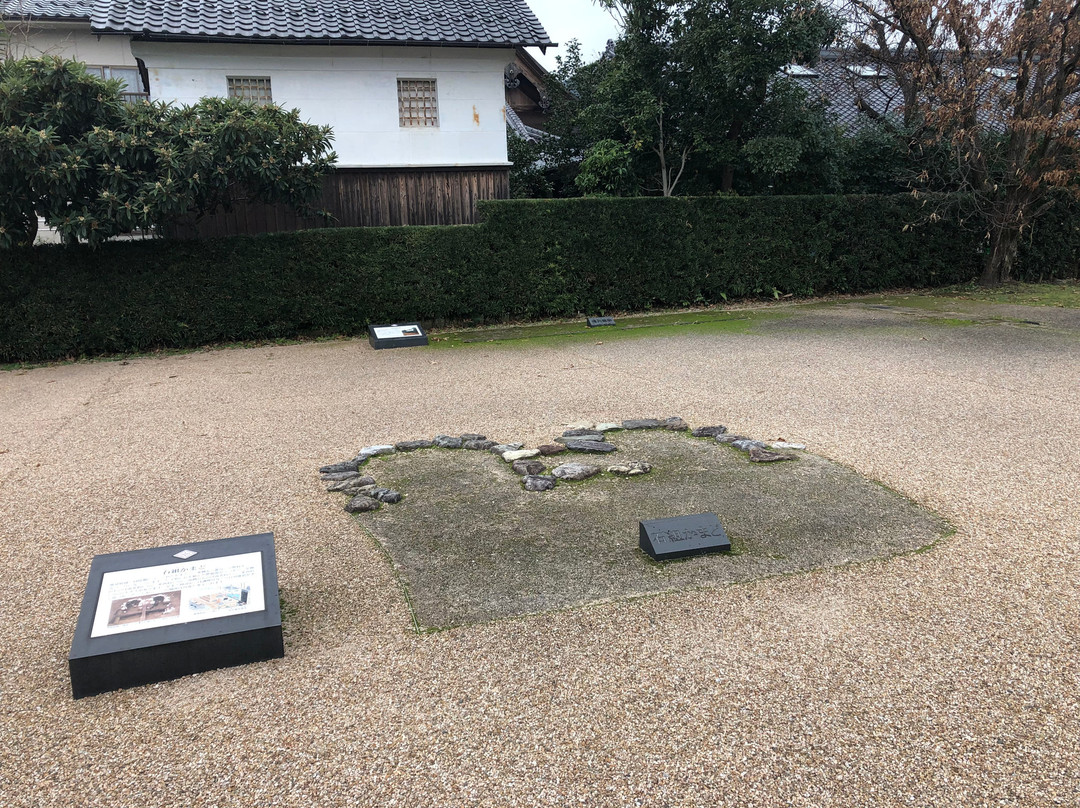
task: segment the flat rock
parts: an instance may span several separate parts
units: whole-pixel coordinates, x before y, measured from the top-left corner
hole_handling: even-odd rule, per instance
[[[526,491],[545,491],[553,489],[557,482],[555,478],[548,476],[527,475],[523,477],[523,484]]]
[[[571,437],[561,436],[554,439],[555,442],[565,444],[571,441],[579,440],[598,441],[603,441],[603,434],[596,432],[585,432],[580,435],[575,437]]]
[[[345,461],[323,466],[319,468],[319,473],[324,474],[339,473],[343,472],[356,471],[358,467],[358,462],[355,458],[351,460]]]
[[[402,498],[402,494],[396,490],[378,487],[375,487],[366,495],[383,503],[394,504],[400,502]]]
[[[769,444],[770,448],[775,449],[806,450],[806,444],[784,441],[777,441]]]
[[[764,442],[751,439],[741,439],[732,442],[731,445],[743,451],[749,452],[752,449],[765,449],[766,445]]]
[[[350,513],[364,512],[376,510],[381,507],[382,503],[378,500],[362,494],[354,497],[345,505],[344,509]]]
[[[596,432],[605,432],[624,429],[620,423],[605,422],[607,423],[600,423],[596,424],[595,429]]]
[[[651,464],[643,461],[624,461],[622,463],[608,467],[607,472],[620,476],[637,476],[648,473],[652,470]]]
[[[719,434],[714,436],[716,442],[724,444],[731,444],[737,441],[743,441],[752,440],[751,438],[742,435],[728,434]]]
[[[616,451],[617,447],[613,444],[602,441],[590,440],[579,440],[569,439],[565,444],[568,450],[573,451],[593,453],[607,453]]]
[[[680,417],[668,417],[661,425],[664,429],[672,431],[684,431],[689,429],[689,425]]]
[[[374,456],[390,454],[396,452],[394,445],[374,445],[363,448],[358,452],[357,459],[360,463]]]
[[[457,449],[462,447],[463,442],[463,438],[439,434],[435,436],[432,443],[437,447],[452,449]]]
[[[482,434],[476,433],[463,433],[460,438],[463,443],[469,441],[474,441],[472,440],[480,441],[487,440],[487,436]]]
[[[490,451],[494,454],[502,455],[507,452],[520,450],[525,445],[522,443],[502,443],[490,447]]]
[[[534,460],[517,460],[512,463],[512,468],[514,472],[520,475],[536,476],[542,474],[546,467],[542,462]]]
[[[503,460],[513,463],[515,461],[534,457],[540,454],[539,449],[516,449],[518,450],[507,451],[501,454]]]
[[[632,419],[622,421],[622,428],[629,430],[642,429],[654,429],[662,426],[662,422],[657,419]]]
[[[395,444],[396,450],[400,452],[408,452],[423,448],[427,448],[433,446],[433,441],[429,440],[411,440],[409,441],[402,441]]]
[[[725,434],[727,431],[727,427],[722,425],[716,425],[714,426],[705,426],[694,428],[691,432],[692,437],[714,437]]]
[[[551,444],[545,444],[537,447],[540,454],[544,456],[556,455],[567,451],[564,445],[555,443]]]
[[[749,449],[750,461],[753,462],[763,463],[792,460],[796,460],[797,456],[770,451],[767,449],[759,447],[753,447]]]
[[[601,469],[600,467],[573,462],[568,462],[561,465],[552,470],[552,476],[558,479],[569,480],[583,480],[600,473]]]
[[[325,473],[321,474],[321,480],[325,482],[333,482],[349,480],[349,479],[361,476],[359,471],[355,470],[350,471],[344,471],[329,473]]]
[[[488,450],[497,444],[495,441],[486,439],[471,439],[463,441],[462,448],[469,450]]]
[[[333,492],[343,492],[350,493],[362,487],[375,484],[374,478],[370,476],[358,476],[341,481],[333,482],[327,486],[326,490]]]
[[[562,437],[578,437],[596,434],[599,430],[591,427],[589,428],[576,428],[568,429],[562,433]]]

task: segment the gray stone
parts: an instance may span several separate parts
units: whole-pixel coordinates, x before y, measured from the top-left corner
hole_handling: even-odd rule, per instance
[[[601,430],[594,428],[571,428],[573,429],[568,429],[562,433],[562,437],[576,437],[589,436],[597,433]]]
[[[360,472],[353,470],[351,471],[343,471],[331,473],[325,473],[321,474],[321,480],[325,482],[334,482],[347,480],[360,476]]]
[[[554,455],[562,453],[566,451],[566,446],[559,444],[546,444],[537,447],[541,455],[546,456]]]
[[[482,439],[472,439],[463,441],[462,448],[469,450],[488,450],[495,446],[496,442],[492,440]]]
[[[545,491],[553,489],[556,484],[556,479],[548,476],[542,476],[528,475],[523,477],[523,482],[525,490],[530,491]]]
[[[462,442],[474,441],[482,441],[487,440],[487,436],[482,434],[476,433],[465,433],[459,436]]]
[[[323,466],[318,469],[321,474],[339,473],[341,472],[356,471],[358,466],[358,461],[354,458],[353,460],[345,461]]]
[[[742,439],[731,442],[731,445],[743,451],[749,452],[752,449],[765,449],[766,445],[764,442],[751,439]]]
[[[586,432],[576,437],[571,437],[561,436],[554,439],[557,443],[567,444],[571,441],[578,441],[582,440],[593,441],[602,441],[604,437],[602,433],[594,432]]]
[[[391,504],[401,502],[402,496],[397,490],[375,487],[370,492],[368,496],[381,502]]]
[[[753,447],[749,449],[750,461],[753,462],[764,463],[781,461],[796,460],[796,456],[770,451],[767,449],[759,447]]]
[[[595,432],[605,432],[624,429],[620,423],[612,423],[608,422],[606,423],[598,423],[595,428]]]
[[[731,434],[719,434],[715,436],[716,442],[724,444],[732,444],[738,441],[752,440],[746,436]]]
[[[335,482],[328,485],[326,491],[336,492],[356,493],[355,489],[370,485],[374,485],[375,481],[373,477],[359,475],[349,479]]]
[[[408,452],[423,448],[427,448],[433,446],[433,441],[429,440],[411,440],[396,443],[395,448],[400,452]]]
[[[566,442],[567,450],[574,451],[592,453],[607,453],[616,451],[617,447],[613,444],[601,441],[589,440],[577,440],[571,439]]]
[[[463,443],[463,438],[445,435],[439,434],[441,435],[436,435],[433,441],[434,445],[441,448],[456,449],[461,448]]]
[[[551,473],[556,478],[566,480],[584,480],[597,474],[601,471],[600,467],[573,462],[568,462],[556,467]]]
[[[538,449],[519,449],[517,450],[504,452],[502,455],[503,460],[513,463],[512,462],[537,456],[540,454]]]
[[[506,443],[502,444],[497,444],[491,447],[490,448],[491,453],[501,455],[505,453],[522,449],[524,445],[523,443]]]
[[[542,462],[534,460],[518,460],[512,463],[512,468],[514,472],[520,475],[526,475],[533,476],[542,474],[546,467]]]
[[[717,425],[715,426],[705,426],[694,428],[691,432],[692,437],[714,437],[725,434],[727,431],[727,427],[722,425]]]
[[[672,431],[684,431],[690,428],[688,425],[681,417],[670,417],[665,419],[662,425],[664,429]]]
[[[393,445],[373,445],[361,449],[356,458],[358,462],[362,462],[374,456],[391,454],[397,451]]]
[[[354,497],[346,504],[344,509],[350,513],[364,512],[376,510],[381,507],[381,502],[371,497],[362,494]]]
[[[648,463],[643,461],[624,461],[622,463],[608,467],[607,472],[620,476],[637,476],[648,473],[652,470],[652,466]]]
[[[782,449],[803,450],[807,449],[805,444],[785,441],[776,441],[769,444],[769,447],[773,449]]]
[[[662,426],[662,422],[657,419],[631,419],[622,421],[622,427],[627,430],[644,429],[654,429]]]

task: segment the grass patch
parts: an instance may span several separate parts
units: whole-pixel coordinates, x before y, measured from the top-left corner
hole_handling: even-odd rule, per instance
[[[804,452],[796,462],[752,465],[745,454],[711,442],[662,431],[625,431],[609,437],[620,449],[607,457],[569,453],[547,459],[548,468],[571,459],[605,467],[618,460],[639,459],[653,463],[654,473],[631,480],[605,474],[578,484],[560,484],[552,492],[525,492],[509,465],[488,452],[423,450],[386,456],[368,469],[380,484],[397,488],[407,496],[402,503],[355,517],[383,549],[401,583],[419,632],[620,599],[709,587],[910,553],[937,543],[950,528],[943,520],[899,495],[838,464]],[[732,539],[733,552],[655,563],[638,549],[638,520],[715,511]]]

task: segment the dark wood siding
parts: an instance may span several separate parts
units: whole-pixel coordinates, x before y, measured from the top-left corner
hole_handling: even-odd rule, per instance
[[[336,218],[329,225],[320,219],[300,217],[286,207],[257,204],[236,204],[232,210],[205,217],[196,223],[175,229],[169,234],[176,237],[201,238],[229,235],[285,231],[330,226],[386,226],[472,224],[476,222],[476,201],[509,198],[509,171],[507,167],[339,169],[326,177],[322,193],[314,207],[327,210]]]

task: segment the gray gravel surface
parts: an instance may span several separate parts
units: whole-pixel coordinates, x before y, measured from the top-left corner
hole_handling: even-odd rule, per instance
[[[950,327],[917,321],[898,312],[849,305],[807,311],[743,335],[684,335],[563,345],[372,351],[363,340],[254,348],[0,372],[0,805],[13,806],[641,805],[646,806],[1031,806],[1080,804],[1080,355],[1075,324]],[[722,423],[756,438],[794,440],[902,491],[956,524],[959,532],[930,552],[838,569],[416,635],[385,559],[318,479],[317,468],[372,444],[472,431],[536,446],[572,423],[677,414],[693,425]],[[92,554],[274,530],[286,617],[286,659],[73,701],[65,661]]]

